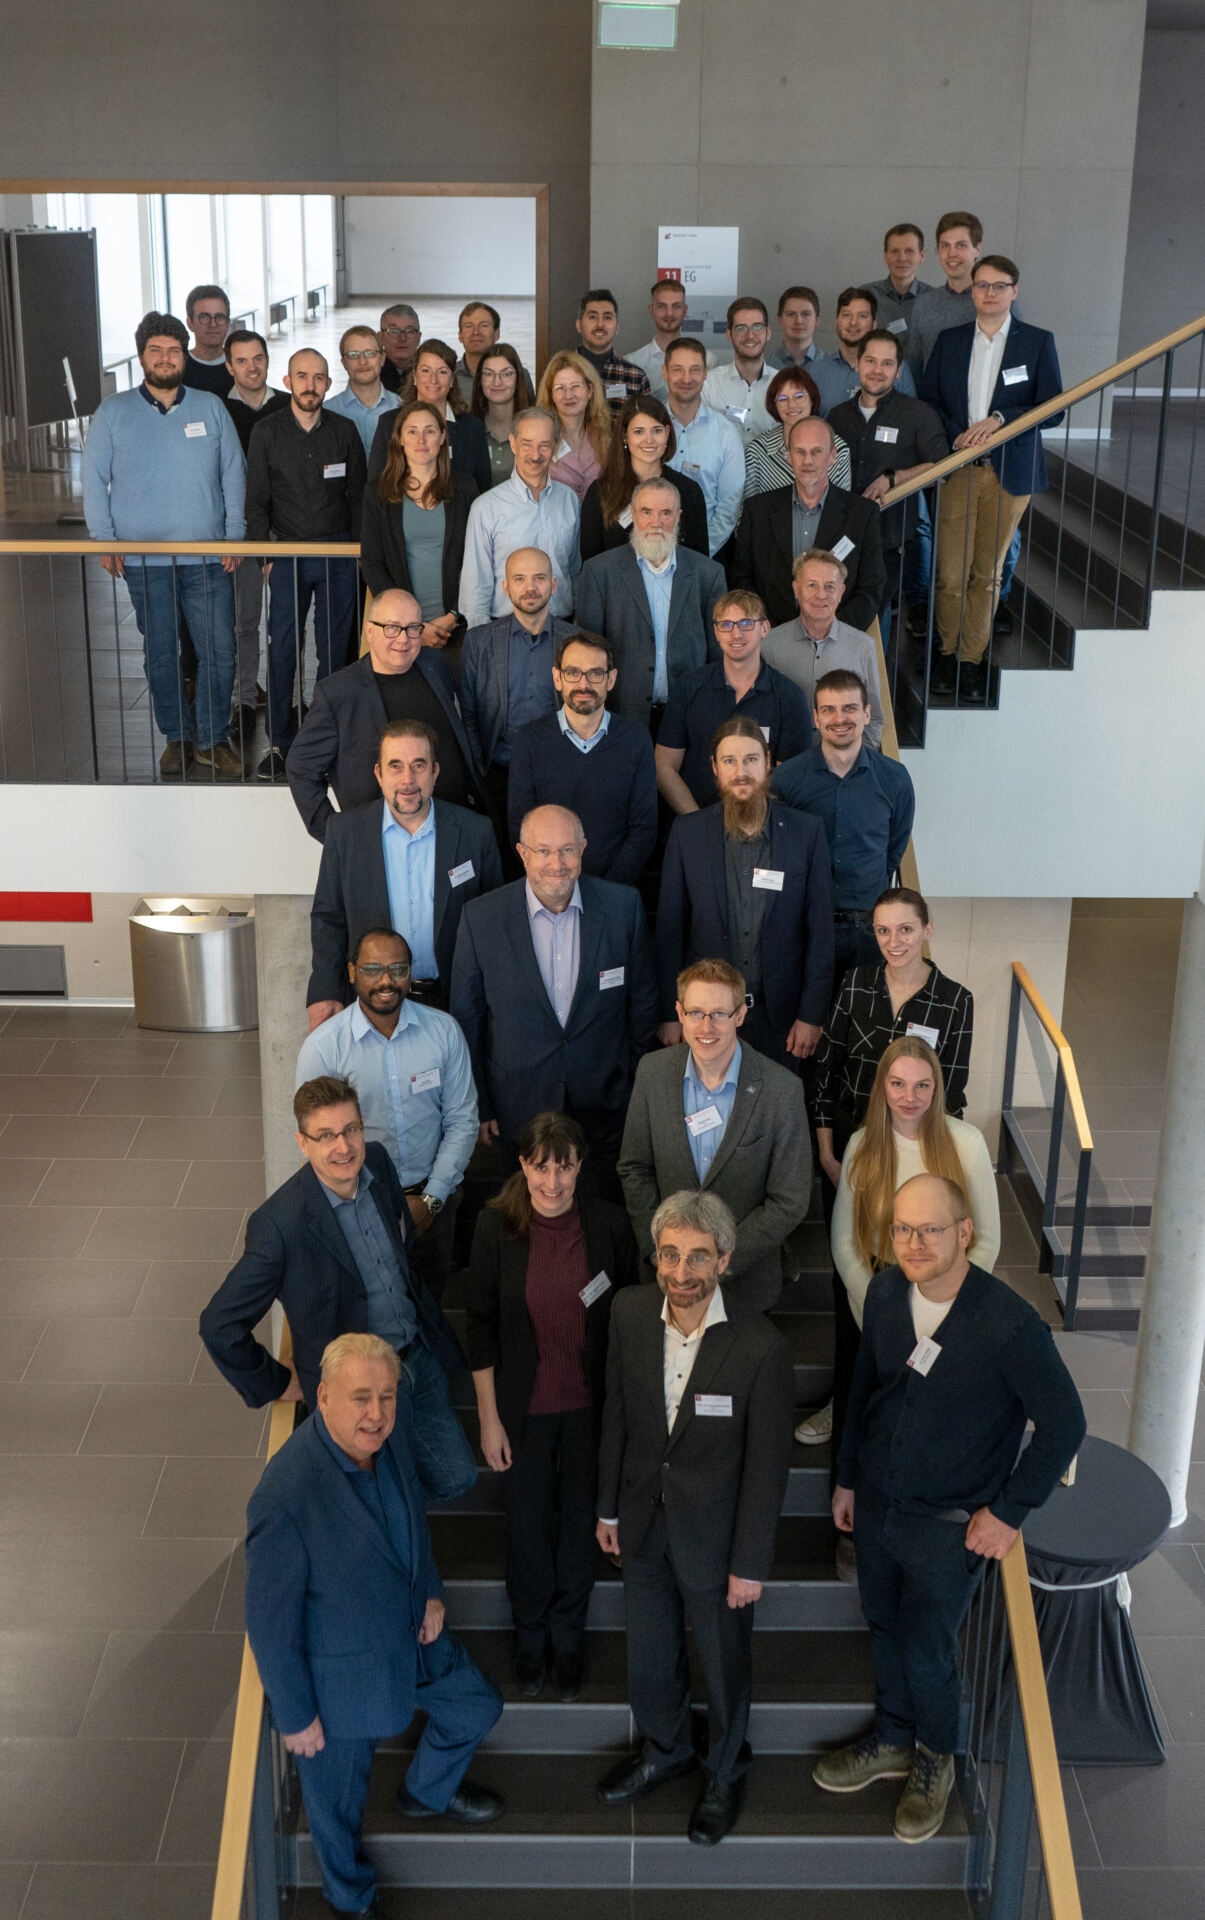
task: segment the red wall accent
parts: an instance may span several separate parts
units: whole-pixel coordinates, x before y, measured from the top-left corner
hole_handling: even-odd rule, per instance
[[[91,893],[63,892],[0,892],[0,922],[48,923],[53,922],[91,922],[93,918]]]

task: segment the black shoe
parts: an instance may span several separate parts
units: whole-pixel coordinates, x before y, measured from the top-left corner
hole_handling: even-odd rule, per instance
[[[928,629],[929,610],[927,602],[921,602],[910,607],[907,614],[906,623],[907,631],[911,637],[923,639],[927,633]]]
[[[639,1756],[622,1760],[606,1774],[596,1787],[597,1797],[604,1805],[619,1806],[646,1797],[668,1780],[693,1772],[698,1762],[692,1754],[687,1760],[669,1764]]]
[[[520,1696],[529,1699],[536,1698],[542,1692],[545,1680],[546,1661],[543,1649],[538,1654],[516,1650],[512,1665],[514,1680]]]
[[[993,620],[992,631],[994,637],[1000,638],[1008,636],[1013,632],[1015,624],[1012,612],[1004,602],[998,606]]]
[[[554,1651],[553,1671],[554,1689],[559,1700],[566,1703],[574,1701],[579,1697],[582,1688],[584,1675],[584,1663],[581,1647]]]
[[[285,759],[279,748],[272,746],[263,757],[256,769],[255,777],[259,781],[267,783],[286,783]]]
[[[958,706],[982,705],[986,703],[987,685],[987,669],[983,662],[972,663],[964,661],[961,666],[958,679]]]
[[[487,1824],[500,1818],[504,1810],[504,1802],[501,1796],[486,1788],[464,1780],[443,1810],[432,1809],[414,1797],[403,1783],[398,1789],[396,1803],[398,1812],[408,1819],[416,1820],[442,1818],[463,1824]]]
[[[688,1828],[688,1839],[693,1843],[706,1846],[715,1845],[729,1833],[739,1817],[745,1795],[746,1775],[736,1781],[727,1783],[711,1778],[695,1806]]]
[[[957,675],[957,655],[938,652],[933,659],[930,674],[930,691],[937,694],[948,694],[954,691]]]

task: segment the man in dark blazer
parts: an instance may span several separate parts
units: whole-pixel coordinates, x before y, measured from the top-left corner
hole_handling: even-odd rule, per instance
[[[683,1036],[674,1011],[679,972],[697,959],[727,959],[744,976],[747,1007],[741,1038],[765,1057],[798,1073],[798,1062],[815,1052],[831,1000],[833,961],[832,891],[827,843],[820,821],[771,798],[770,758],[758,721],[737,715],[713,744],[712,769],[720,797],[718,803],[677,817],[670,833],[662,868],[656,943],[663,1045],[677,1044]]]
[[[557,700],[552,675],[557,645],[574,629],[572,623],[550,615],[548,609],[558,583],[550,556],[536,548],[519,548],[507,557],[503,583],[512,608],[511,613],[469,630],[464,639],[458,695],[465,728],[477,763],[486,777],[501,816],[505,820],[506,774],[518,729],[556,711]]]
[[[714,1194],[725,1202],[736,1222],[736,1240],[727,1290],[753,1309],[771,1309],[782,1288],[782,1243],[804,1217],[810,1200],[812,1164],[806,1108],[800,1079],[738,1040],[746,1013],[744,977],[725,960],[705,958],[679,975],[676,1013],[686,1042],[647,1055],[638,1066],[617,1168],[642,1257],[652,1254],[651,1221],[664,1196],[690,1185]]]
[[[947,478],[941,487],[936,542],[935,618],[940,649],[932,670],[931,685],[938,692],[958,691],[961,701],[978,704],[987,698],[986,657],[1005,558],[1032,494],[1046,490],[1048,480],[1040,429],[1021,434]],[[999,429],[1060,393],[1062,381],[1053,334],[1013,316],[1020,271],[1008,257],[990,254],[976,262],[971,280],[976,322],[939,333],[920,380],[920,397],[936,409],[953,450],[983,448]],[[1058,412],[1043,423],[1043,428],[1055,428],[1064,416]]]
[[[421,646],[422,614],[413,596],[397,588],[375,597],[367,625],[369,649],[359,660],[316,684],[311,707],[288,753],[286,769],[293,798],[308,832],[321,842],[335,810],[327,793],[330,788],[343,812],[378,796],[373,770],[381,735],[387,723],[404,718],[424,720],[438,734],[441,775],[436,797],[472,807],[489,818],[489,810],[447,669],[435,650]]]
[[[686,1190],[669,1194],[652,1219],[658,1286],[630,1289],[616,1298],[612,1311],[598,1488],[598,1539],[605,1552],[623,1554],[630,1704],[642,1744],[638,1756],[622,1760],[598,1783],[598,1797],[611,1806],[630,1803],[696,1766],[685,1628],[690,1627],[708,1692],[707,1783],[687,1827],[690,1841],[707,1846],[720,1841],[739,1817],[751,1758],[746,1737],[752,1689],[752,1610],[771,1571],[777,1522],[788,1480],[794,1373],[782,1334],[718,1284],[728,1269],[737,1232],[730,1212],[714,1194]]]
[[[527,876],[471,903],[462,916],[453,962],[450,1010],[466,1034],[477,1082],[482,1140],[498,1140],[508,1173],[517,1165],[513,1146],[524,1123],[540,1111],[565,1111],[581,1123],[590,1142],[593,1182],[615,1198],[614,1163],[637,1062],[656,1037],[656,985],[649,937],[639,896],[634,889],[581,874],[584,837],[578,817],[559,806],[536,808],[522,823],[518,850]]]
[[[877,505],[828,482],[828,465],[832,454],[833,434],[828,422],[808,415],[790,429],[787,451],[795,476],[794,486],[774,488],[746,499],[736,531],[730,584],[759,593],[774,627],[794,619],[797,610],[792,587],[792,568],[796,556],[815,547],[832,553],[846,565],[847,579],[838,612],[843,623],[866,632],[879,612],[885,581]]]
[[[719,563],[679,545],[680,495],[670,481],[650,480],[636,487],[632,500],[633,523],[629,544],[597,555],[584,564],[578,583],[576,610],[579,626],[602,635],[612,648],[618,681],[610,701],[614,710],[656,730],[673,679],[720,657],[712,629],[713,607],[727,584]]]
[[[418,956],[409,992],[421,1003],[446,1006],[457,927],[466,901],[503,884],[497,841],[489,820],[433,796],[439,773],[434,734],[416,720],[417,733],[388,725],[382,734],[373,771],[383,800],[333,815],[325,837],[311,917],[312,970],[306,995],[310,1032],[352,1000],[346,965],[363,932],[392,925]],[[431,891],[415,889],[414,904],[424,925],[416,928],[407,911],[399,874],[391,891],[386,836],[398,830],[406,860],[412,856],[413,844],[432,816],[435,842]]]
[[[294,1094],[297,1145],[307,1163],[249,1216],[243,1254],[202,1313],[199,1332],[213,1362],[250,1407],[281,1399],[315,1407],[322,1350],[341,1333],[373,1331],[386,1336],[404,1361],[408,1396],[415,1415],[418,1467],[431,1498],[452,1499],[475,1484],[476,1470],[471,1450],[449,1401],[447,1375],[466,1365],[460,1343],[409,1260],[412,1220],[396,1170],[384,1146],[365,1142],[358,1098],[350,1083],[331,1076],[304,1083]],[[277,1301],[288,1319],[293,1345],[292,1367],[285,1367],[255,1336],[255,1328]]]
[[[445,1611],[416,1473],[408,1402],[398,1403],[398,1357],[384,1340],[358,1332],[334,1340],[324,1351],[316,1411],[269,1462],[248,1506],[246,1624],[260,1675],[286,1746],[295,1758],[327,1903],[335,1914],[379,1913],[373,1868],[362,1847],[362,1813],[377,1741],[406,1730],[417,1708],[427,1718],[396,1803],[403,1816],[481,1824],[501,1816],[501,1797],[464,1779],[473,1752],[503,1711],[501,1698],[445,1624]]]

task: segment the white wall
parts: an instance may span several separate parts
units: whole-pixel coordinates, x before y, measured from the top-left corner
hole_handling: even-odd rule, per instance
[[[535,297],[535,198],[454,196],[391,197],[347,196],[344,201],[347,286],[348,298],[390,294],[398,299],[423,294]]]

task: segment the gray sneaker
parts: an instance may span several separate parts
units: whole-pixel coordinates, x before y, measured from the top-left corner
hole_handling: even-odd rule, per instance
[[[813,1770],[813,1780],[824,1790],[836,1793],[852,1793],[862,1790],[877,1779],[907,1779],[913,1766],[914,1755],[911,1747],[885,1745],[873,1733],[823,1756]]]
[[[942,1826],[954,1780],[954,1762],[952,1754],[937,1754],[918,1741],[906,1786],[897,1806],[894,1824],[895,1837],[909,1844],[921,1842],[936,1835]]]

